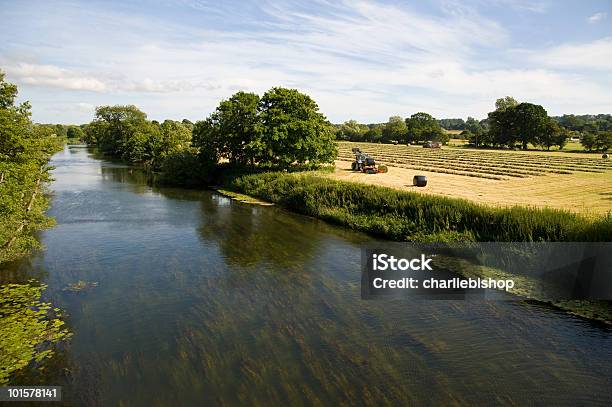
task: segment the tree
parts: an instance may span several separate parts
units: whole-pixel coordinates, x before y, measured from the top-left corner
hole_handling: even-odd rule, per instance
[[[4,73],[0,71],[0,263],[26,253],[30,248],[39,246],[31,232],[51,225],[50,220],[43,215],[47,205],[47,197],[41,193],[42,184],[50,179],[48,162],[50,155],[61,148],[63,140],[55,135],[55,126],[35,125],[30,121],[30,105],[27,101],[16,106],[17,87],[13,84],[4,81]]]
[[[560,128],[560,130],[557,134],[554,141],[554,144],[558,146],[559,150],[562,150],[566,145],[568,140],[571,136],[571,132],[568,130],[564,128]]]
[[[472,117],[468,117],[465,123],[465,129],[469,134],[466,138],[473,144],[477,147],[479,146],[479,142],[485,132],[485,130],[481,123]]]
[[[364,135],[364,141],[369,142],[373,142],[377,143],[382,141],[383,135],[383,130],[385,125],[371,125],[367,132]]]
[[[382,141],[389,143],[393,141],[405,141],[407,129],[405,121],[399,116],[392,116],[382,130]]]
[[[441,128],[437,120],[427,113],[420,112],[412,115],[410,118],[406,119],[407,134],[409,141],[420,142],[431,140],[432,141],[437,141],[445,143],[449,141],[449,136]]]
[[[455,119],[442,119],[438,120],[438,122],[442,128],[449,130],[465,130],[466,128],[466,124],[463,119],[459,118]]]
[[[78,126],[71,126],[67,128],[66,134],[68,139],[75,139],[80,140],[83,138],[84,134],[83,130]]]
[[[526,150],[529,142],[537,142],[537,138],[543,134],[547,134],[551,129],[549,126],[550,121],[546,111],[542,106],[524,102],[513,108],[508,109],[514,122],[515,138],[521,142],[523,150]]]
[[[499,111],[504,111],[508,109],[516,107],[519,103],[514,98],[510,96],[505,96],[507,97],[497,99],[495,103],[496,110]]]
[[[587,151],[591,151],[596,148],[596,136],[592,133],[584,133],[581,139],[581,143],[583,146]]]
[[[194,126],[195,147],[205,147],[202,151],[210,156],[227,159],[232,163],[253,163],[255,159],[260,153],[261,146],[259,138],[259,96],[253,93],[238,92],[227,100],[222,101],[213,113],[207,118],[207,123]],[[216,151],[206,150],[213,147]],[[212,137],[216,140],[206,139]]]
[[[600,132],[595,138],[595,148],[600,151],[605,152],[611,149],[612,149],[612,131],[607,131],[605,132]]]
[[[542,131],[535,136],[534,144],[550,150],[550,147],[558,144],[559,138],[561,134],[561,127],[554,121],[549,119],[544,125]]]
[[[90,137],[94,138],[99,149],[104,153],[125,158],[137,155],[129,152],[137,143],[143,139],[142,134],[147,126],[146,114],[133,105],[125,106],[115,105],[117,106],[101,106],[96,108],[95,117],[87,129]],[[130,140],[135,137],[137,140]],[[141,133],[137,136],[136,137],[136,133]]]
[[[259,128],[261,135],[259,148],[261,163],[276,165],[283,167],[287,167],[295,163],[316,165],[322,163],[333,162],[337,155],[337,151],[331,126],[324,115],[320,113],[317,104],[308,96],[294,89],[274,87],[263,95],[259,104],[260,122]]]
[[[336,134],[336,138],[340,140],[361,141],[366,133],[369,129],[366,125],[359,124],[356,120],[349,120],[340,125]]]

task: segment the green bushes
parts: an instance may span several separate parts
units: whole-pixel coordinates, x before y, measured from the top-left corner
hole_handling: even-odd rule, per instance
[[[612,215],[593,221],[579,215],[559,210],[516,207],[508,208],[495,208],[476,204],[465,200],[425,195],[386,188],[332,180],[314,175],[282,173],[276,172],[239,176],[227,182],[227,187],[249,195],[280,204],[295,211],[395,240],[424,241],[612,241]]]

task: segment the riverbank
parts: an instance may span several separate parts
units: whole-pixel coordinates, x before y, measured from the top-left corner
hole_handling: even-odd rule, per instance
[[[466,200],[426,195],[384,187],[332,180],[313,173],[296,173],[271,172],[228,177],[223,180],[224,186],[228,189],[281,205],[294,211],[396,241],[446,242],[453,241],[612,241],[612,216],[604,216],[594,220],[563,210],[520,207],[498,208],[477,204]]]
[[[496,208],[475,204],[464,200],[430,196],[383,187],[331,180],[322,176],[300,173],[262,173],[225,178],[225,187],[243,194],[277,204],[296,212],[315,217],[357,230],[398,241],[442,242],[449,241],[612,241],[612,218],[608,216],[594,220],[561,210],[526,208]],[[513,293],[522,297],[549,304],[564,311],[586,318],[612,324],[612,304],[608,301],[554,301],[541,297],[536,289],[530,289],[534,284],[521,284]],[[498,277],[502,271],[483,268],[479,278]]]

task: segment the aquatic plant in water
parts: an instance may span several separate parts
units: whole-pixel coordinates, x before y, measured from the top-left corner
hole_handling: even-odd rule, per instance
[[[10,284],[0,287],[0,340],[0,385],[9,383],[11,374],[32,364],[38,369],[42,362],[54,354],[55,345],[61,341],[68,339],[71,335],[61,318],[61,311],[57,308],[53,308],[51,304],[41,300],[42,293],[46,289],[46,285],[36,285],[33,281],[28,284]]]

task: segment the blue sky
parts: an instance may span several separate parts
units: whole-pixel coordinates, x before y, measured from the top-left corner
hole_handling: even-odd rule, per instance
[[[221,101],[240,89],[260,93],[274,86],[294,87],[312,96],[331,121],[383,122],[391,115],[406,116],[424,110],[439,118],[468,117],[484,118],[498,97],[513,95],[517,100],[541,104],[552,114],[612,113],[612,1],[441,0],[425,1],[267,1],[249,2],[186,0],[128,1],[0,1],[0,68],[6,72],[8,80],[19,85],[20,99],[32,102],[35,122],[79,123],[91,121],[95,106],[109,104],[136,104],[152,119],[204,119]]]

